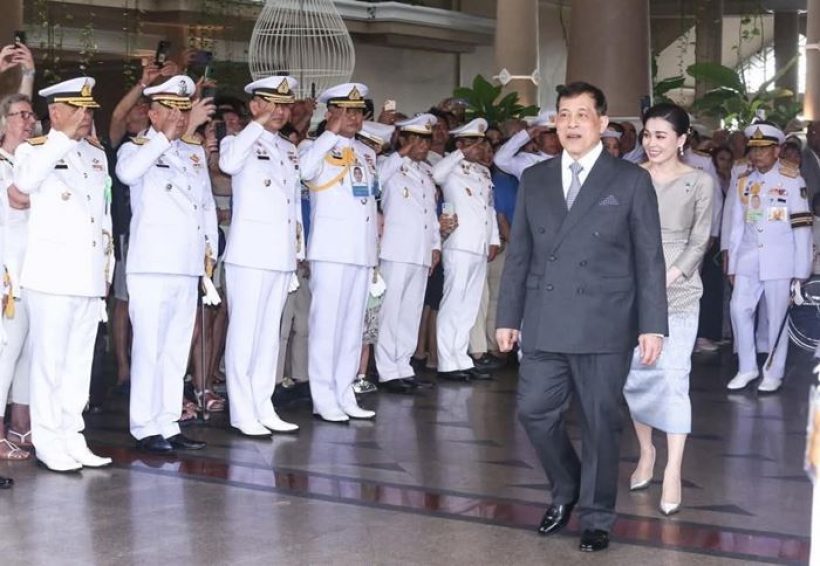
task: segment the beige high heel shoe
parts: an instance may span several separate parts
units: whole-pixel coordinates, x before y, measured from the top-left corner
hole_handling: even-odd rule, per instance
[[[630,491],[637,491],[644,490],[648,488],[653,478],[656,453],[653,445],[652,450],[652,464],[650,467],[650,473],[649,477],[644,479],[640,479],[635,477],[637,470],[633,473],[630,479]]]

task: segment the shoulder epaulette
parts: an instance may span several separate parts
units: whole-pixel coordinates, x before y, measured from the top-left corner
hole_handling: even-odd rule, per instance
[[[104,148],[100,142],[99,141],[99,140],[93,137],[86,137],[85,139],[87,143],[101,150],[104,150]]]
[[[694,152],[694,153],[702,156],[711,158],[711,154],[709,152],[696,149],[692,151]]]
[[[38,136],[40,137],[36,137],[30,138],[26,140],[30,145],[35,146],[43,145],[47,140],[47,136]]]
[[[136,145],[143,145],[149,141],[150,141],[149,138],[144,137],[140,136],[135,136],[137,137],[132,137],[131,136],[130,141]]]
[[[799,177],[800,173],[799,169],[793,164],[789,162],[781,162],[781,165],[779,169],[780,174],[789,178],[795,178]]]
[[[189,136],[183,136],[179,139],[184,143],[191,145],[201,146],[202,142],[199,140],[193,137]]]

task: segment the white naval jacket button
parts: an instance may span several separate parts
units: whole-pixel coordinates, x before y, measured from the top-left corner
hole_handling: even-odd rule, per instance
[[[165,187],[166,191],[170,191],[172,189],[172,185],[169,183],[168,185],[167,183]]]
[[[96,247],[96,241],[92,241],[92,247]]]

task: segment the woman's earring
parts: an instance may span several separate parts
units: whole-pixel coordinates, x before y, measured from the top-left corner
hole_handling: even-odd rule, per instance
[[[681,158],[684,154],[684,150],[683,146],[679,146],[678,149],[678,153]]]

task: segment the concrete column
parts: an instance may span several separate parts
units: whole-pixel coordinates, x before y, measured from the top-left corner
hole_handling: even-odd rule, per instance
[[[500,73],[504,68],[512,75],[530,76],[538,67],[538,0],[505,0],[497,2],[495,45],[495,72]],[[528,79],[513,79],[504,88],[503,93],[515,91],[519,93],[521,103],[525,105],[538,105],[538,87]]]
[[[806,89],[804,99],[804,115],[806,119],[816,121],[820,120],[820,48],[806,49]],[[820,45],[820,0],[807,0],[807,28],[806,33],[807,45]]]
[[[589,0],[572,0],[566,82],[585,81],[600,87],[607,96],[610,116],[614,118],[639,118],[641,97],[651,95],[651,70],[649,36],[649,0],[625,0],[611,1]]]
[[[774,44],[775,66],[777,70],[783,69],[790,61],[798,55],[799,31],[800,20],[798,12],[774,12]],[[796,62],[787,72],[776,81],[776,86],[791,90],[797,97],[798,85],[798,66]]]
[[[721,63],[722,53],[722,34],[723,0],[697,0],[695,7],[695,18],[696,34],[695,57],[696,63],[710,62]],[[716,86],[705,81],[696,81],[695,93],[698,98]]]
[[[2,10],[3,18],[0,18],[0,46],[6,45],[12,42],[14,30],[23,30],[23,0],[4,0]],[[0,75],[0,98],[6,95],[16,92],[19,85],[20,73],[19,69],[16,68]]]

